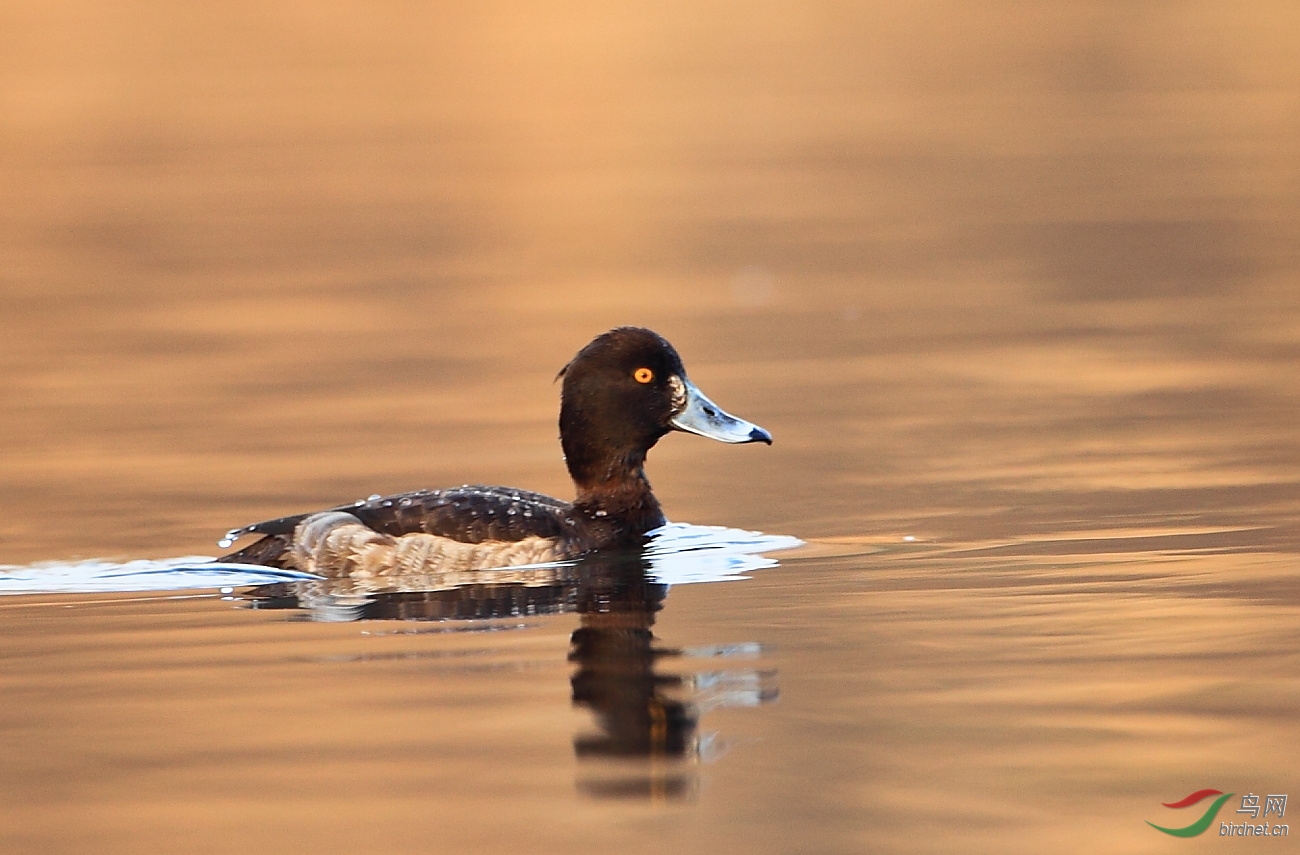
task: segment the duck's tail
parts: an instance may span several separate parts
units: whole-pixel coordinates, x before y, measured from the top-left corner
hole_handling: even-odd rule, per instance
[[[292,533],[269,535],[233,553],[223,556],[219,560],[224,563],[236,563],[276,567],[284,569],[292,569],[288,561],[292,544]]]
[[[220,558],[224,562],[250,564],[290,569],[289,553],[293,544],[294,531],[299,523],[311,514],[303,513],[264,521],[229,531],[218,545],[228,547],[242,536],[250,534],[264,535],[261,539],[235,552]]]

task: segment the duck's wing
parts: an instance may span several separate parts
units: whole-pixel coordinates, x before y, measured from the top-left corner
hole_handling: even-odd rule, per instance
[[[425,490],[368,500],[361,504],[340,509],[352,514],[368,527],[395,536],[416,532],[442,536],[468,543],[491,541],[516,541],[531,537],[563,537],[570,534],[571,504],[538,493],[501,487],[465,486],[436,492]]]
[[[388,496],[377,496],[327,510],[351,514],[369,528],[393,536],[415,533],[427,533],[467,543],[491,541],[512,542],[531,537],[566,538],[573,535],[572,507],[569,503],[533,492],[500,487],[465,486],[439,491],[422,490]],[[227,562],[279,565],[283,554],[292,543],[293,533],[300,522],[318,512],[310,512],[264,521],[230,531],[223,542],[226,546],[245,534],[262,534],[265,538],[221,559]]]

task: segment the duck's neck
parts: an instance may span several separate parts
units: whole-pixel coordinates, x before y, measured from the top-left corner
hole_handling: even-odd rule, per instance
[[[576,459],[570,454],[565,458],[577,492],[574,508],[601,538],[638,538],[646,532],[663,525],[665,521],[661,508],[644,473],[645,452],[641,452],[619,458],[601,460],[592,458]]]
[[[645,455],[663,433],[629,421],[590,418],[591,407],[584,407],[582,396],[566,392],[562,400],[559,423],[561,443],[567,467],[577,492],[574,508],[588,534],[604,545],[639,539],[645,532],[663,525],[665,520],[644,473]]]
[[[589,512],[592,517],[613,517],[634,524],[644,532],[663,524],[663,514],[646,478],[644,453],[635,460],[622,460],[608,461],[605,465],[578,471],[569,468],[577,494],[576,507]]]

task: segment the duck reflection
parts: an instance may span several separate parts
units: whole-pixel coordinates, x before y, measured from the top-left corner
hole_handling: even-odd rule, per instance
[[[667,586],[649,581],[638,561],[631,560],[597,576],[598,584],[583,586],[577,606],[581,625],[572,633],[570,659],[578,667],[571,680],[573,703],[592,709],[604,733],[575,739],[575,749],[580,756],[681,756],[687,753],[696,725],[696,711],[685,702],[669,697],[666,692],[683,687],[681,676],[656,673],[655,666],[662,657],[680,656],[680,651],[656,648],[652,628],[656,613],[662,608]]]
[[[695,777],[688,762],[665,765],[664,761],[684,761],[698,756],[698,709],[684,698],[686,681],[680,674],[658,672],[656,667],[663,659],[681,656],[681,651],[658,647],[652,629],[657,613],[662,609],[668,586],[651,580],[641,556],[612,556],[596,558],[575,602],[581,625],[571,635],[570,661],[577,665],[571,680],[573,704],[591,710],[600,732],[575,735],[574,746],[578,758],[588,760],[647,758],[649,764],[599,764],[588,769],[578,786],[594,796],[679,798],[693,794]]]
[[[578,785],[583,792],[596,797],[669,799],[689,798],[695,791],[699,763],[719,756],[719,739],[698,735],[700,713],[719,706],[754,706],[776,698],[775,673],[742,667],[709,672],[691,670],[691,660],[756,656],[760,645],[748,644],[686,651],[660,645],[652,630],[670,587],[654,579],[649,558],[640,550],[595,555],[567,565],[389,579],[386,590],[370,590],[349,579],[277,584],[251,590],[247,596],[255,608],[300,608],[316,621],[389,620],[443,620],[484,621],[514,617],[578,613],[579,625],[570,636],[571,694],[573,705],[591,711],[596,729],[574,735],[574,752],[582,764]],[[665,672],[662,667],[666,661],[677,662],[684,673]]]

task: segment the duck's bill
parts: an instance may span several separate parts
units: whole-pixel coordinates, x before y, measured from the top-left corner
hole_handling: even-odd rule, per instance
[[[691,383],[683,379],[686,402],[680,413],[669,422],[675,429],[725,442],[736,444],[756,442],[772,443],[772,437],[766,430],[745,420],[737,418],[727,413],[711,401]]]

